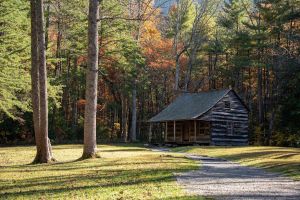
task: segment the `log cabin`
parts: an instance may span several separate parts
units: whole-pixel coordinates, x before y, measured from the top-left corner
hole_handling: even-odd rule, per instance
[[[151,143],[152,133],[151,127],[153,123],[162,123],[164,127],[163,135],[164,143],[175,144],[192,144],[236,146],[247,145],[249,136],[248,133],[248,116],[249,110],[242,100],[233,89],[225,89],[221,90],[215,90],[206,92],[192,93],[185,93],[175,99],[174,102],[169,105],[159,113],[149,120],[150,124],[149,139]]]

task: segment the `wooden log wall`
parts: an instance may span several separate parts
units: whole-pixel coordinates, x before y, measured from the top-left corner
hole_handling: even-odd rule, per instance
[[[206,120],[211,121],[211,145],[231,145],[235,146],[240,145],[248,145],[248,111],[246,108],[235,94],[235,93],[231,91],[210,110],[204,116],[199,119],[202,120]],[[226,108],[225,104],[228,104],[229,101],[230,108]]]
[[[205,144],[209,144],[210,142],[210,122],[201,121],[197,121],[196,124],[196,142],[198,143]]]

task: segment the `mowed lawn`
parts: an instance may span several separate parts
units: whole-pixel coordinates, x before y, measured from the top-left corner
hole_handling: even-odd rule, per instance
[[[76,160],[81,156],[82,150],[82,145],[59,145],[53,147],[53,151],[55,158],[60,162],[53,164],[45,164],[33,165],[29,163],[34,159],[35,151],[35,147],[0,147],[0,199],[112,199],[117,200],[126,199],[203,199],[200,197],[194,196],[190,196],[184,192],[176,182],[173,174],[189,170],[198,169],[198,163],[185,158],[181,155],[176,153],[171,153],[153,152],[141,146],[135,145],[99,145],[100,154],[101,158],[80,161]]]
[[[176,152],[184,152],[193,154],[204,155],[214,157],[218,157],[238,162],[242,164],[242,165],[259,167],[268,170],[281,173],[285,175],[289,176],[295,180],[300,180],[300,148],[273,147],[269,147],[263,146],[258,147],[254,146],[238,147],[215,147],[211,146],[205,147],[193,147],[179,147],[171,149]]]

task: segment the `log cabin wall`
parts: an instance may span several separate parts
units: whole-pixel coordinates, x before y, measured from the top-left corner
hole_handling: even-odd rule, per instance
[[[242,103],[238,97],[236,96],[234,92],[231,91],[223,97],[215,106],[202,117],[200,117],[200,120],[204,120],[211,121],[211,145],[248,145],[248,111],[246,107]]]
[[[210,122],[204,121],[196,121],[196,143],[201,144],[210,144],[211,132],[211,127]]]

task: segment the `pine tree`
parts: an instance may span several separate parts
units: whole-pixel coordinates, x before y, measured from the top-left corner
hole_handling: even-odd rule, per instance
[[[231,0],[224,3],[223,12],[219,18],[219,22],[226,35],[223,39],[223,43],[226,44],[225,48],[225,52],[227,55],[227,66],[226,73],[231,77],[228,84],[235,88],[236,90],[241,92],[243,87],[242,86],[242,82],[243,72],[245,68],[250,66],[250,56],[249,58],[250,42],[251,42],[249,32],[245,28],[244,23],[248,20],[245,15],[246,13],[244,6],[240,0]]]
[[[28,72],[29,64],[28,59],[30,51],[30,39],[29,34],[30,28],[28,14],[29,7],[26,0],[18,1],[20,0],[12,0],[8,1],[1,1],[0,4],[0,46],[0,112],[12,118],[22,117],[20,111],[30,111],[30,100],[29,96],[30,86],[30,77]]]

